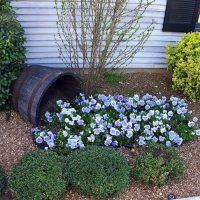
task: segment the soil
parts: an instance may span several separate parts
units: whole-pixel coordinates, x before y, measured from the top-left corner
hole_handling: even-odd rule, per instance
[[[185,161],[185,167],[186,169],[185,174],[181,181],[172,183],[166,186],[158,187],[150,187],[138,182],[131,180],[127,188],[118,196],[113,199],[116,200],[161,200],[167,199],[167,196],[172,193],[178,198],[193,196],[200,196],[200,137],[182,145],[179,150]],[[26,122],[24,122],[16,112],[12,111],[9,122],[6,116],[6,112],[0,112],[0,134],[1,138],[0,143],[0,163],[8,174],[11,168],[18,158],[22,156],[26,152],[36,149],[36,147],[33,142],[30,132],[32,125]],[[178,96],[184,98],[184,96],[174,91],[171,86],[171,74],[165,71],[158,73],[143,73],[141,72],[128,74],[125,81],[116,85],[111,85],[106,83],[99,89],[99,93],[114,94],[129,94],[131,95],[135,93],[140,94],[150,93],[159,96],[164,95],[168,97],[172,96]],[[81,196],[74,189],[70,189],[63,200],[92,200],[93,198]],[[193,115],[200,119],[200,102],[192,102],[188,100],[190,109],[193,110]],[[130,163],[139,152],[139,150],[135,148],[136,149],[120,149],[126,156],[129,159]],[[13,200],[8,189],[6,188],[4,200]]]

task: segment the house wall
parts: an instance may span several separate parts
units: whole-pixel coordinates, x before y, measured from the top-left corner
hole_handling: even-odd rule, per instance
[[[57,33],[56,22],[57,18],[54,6],[54,0],[13,0],[12,4],[17,14],[18,19],[21,23],[25,30],[25,37],[28,39],[25,45],[28,51],[27,54],[27,64],[37,64],[56,67],[64,67],[64,65],[59,57],[57,45],[55,42],[55,34]],[[181,33],[162,32],[162,29],[167,0],[156,0],[154,4],[150,6],[145,14],[141,28],[147,26],[153,18],[155,21],[155,28],[151,36],[146,44],[144,49],[140,52],[136,54],[135,60],[126,67],[129,68],[166,68],[165,53],[165,47],[167,42],[174,43],[181,38]],[[139,0],[130,0],[129,7],[133,7]]]

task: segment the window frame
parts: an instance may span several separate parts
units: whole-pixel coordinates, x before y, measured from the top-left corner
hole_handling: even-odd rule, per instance
[[[200,33],[200,4],[199,2],[198,10],[198,14],[196,23],[195,27],[195,31],[199,31]]]

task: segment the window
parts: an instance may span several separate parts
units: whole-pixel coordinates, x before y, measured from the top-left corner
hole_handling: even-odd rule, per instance
[[[163,31],[176,32],[187,32],[194,31],[197,22],[198,20],[200,24],[199,12],[199,10],[200,0],[167,0],[167,5],[166,9],[164,22],[163,27]]]
[[[195,30],[200,32],[200,6],[199,6],[198,19],[195,29]]]

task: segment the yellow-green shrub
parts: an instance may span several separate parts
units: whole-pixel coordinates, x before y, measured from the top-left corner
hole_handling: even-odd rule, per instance
[[[182,92],[193,100],[200,99],[200,34],[199,32],[196,32],[192,33],[184,34],[181,40],[177,42],[176,47],[172,47],[172,45],[168,44],[166,48],[167,56],[166,55],[167,61],[167,69],[173,72],[173,76],[172,80],[173,84],[173,88],[177,90]]]

